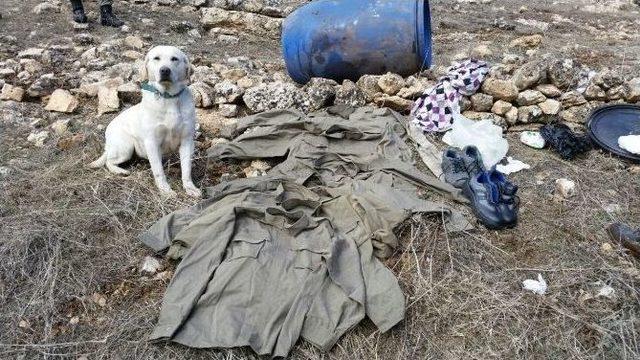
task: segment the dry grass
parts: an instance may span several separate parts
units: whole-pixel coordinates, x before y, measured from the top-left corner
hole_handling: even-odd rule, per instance
[[[607,240],[602,229],[610,221],[619,220],[638,225],[640,180],[619,160],[598,152],[571,163],[563,162],[549,152],[523,148],[513,138],[511,142],[515,155],[533,165],[533,169],[513,177],[521,187],[523,204],[521,225],[517,229],[503,232],[480,231],[455,236],[448,233],[439,219],[416,217],[398,229],[403,244],[387,264],[399,278],[407,299],[406,320],[387,334],[380,334],[368,320],[348,333],[329,354],[324,354],[301,342],[292,353],[293,359],[309,359],[502,358],[580,358],[631,359],[640,357],[640,303],[638,262],[618,249],[603,253],[600,246]],[[133,162],[133,175],[127,178],[114,177],[102,171],[89,171],[83,166],[100,152],[99,135],[88,132],[85,147],[62,151],[55,149],[55,138],[44,149],[20,148],[28,128],[17,126],[18,131],[2,138],[2,164],[11,162],[14,173],[3,181],[0,202],[0,290],[0,358],[73,358],[83,356],[93,359],[234,359],[254,357],[250,350],[195,350],[172,344],[149,344],[145,339],[155,322],[167,280],[155,280],[139,273],[140,261],[151,253],[135,237],[161,215],[193,203],[186,196],[169,202],[160,200],[154,188],[147,163]],[[240,165],[208,164],[200,157],[196,162],[196,179],[203,187],[216,182],[222,172],[239,172]],[[563,203],[551,201],[553,179],[567,177],[577,181],[580,195]],[[520,281],[534,277],[540,271],[551,285],[548,295],[540,297],[521,291]],[[605,283],[615,289],[615,297],[585,300],[585,294],[595,294]],[[179,169],[173,163],[168,174],[178,189]],[[618,203],[620,212],[611,215],[603,209]],[[19,110],[29,114],[29,103]]]

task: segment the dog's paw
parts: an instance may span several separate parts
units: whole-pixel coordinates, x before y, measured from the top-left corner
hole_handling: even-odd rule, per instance
[[[163,187],[159,189],[163,198],[165,199],[174,198],[177,196],[177,193],[169,187]]]
[[[202,191],[198,188],[194,186],[185,186],[185,190],[188,195],[192,197],[199,198],[203,197],[202,196]]]

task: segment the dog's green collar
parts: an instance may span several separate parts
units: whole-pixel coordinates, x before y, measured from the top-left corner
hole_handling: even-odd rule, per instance
[[[152,86],[146,81],[141,83],[141,89],[144,90],[151,92],[163,98],[168,99],[175,98],[181,95],[181,94],[185,89],[184,87],[182,90],[175,94],[171,94],[164,92],[160,92],[159,90]]]

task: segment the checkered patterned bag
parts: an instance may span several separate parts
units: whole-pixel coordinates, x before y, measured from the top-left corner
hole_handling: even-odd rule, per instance
[[[487,63],[483,61],[473,59],[469,59],[461,63],[456,63],[447,70],[447,74],[439,79],[438,83],[434,87],[427,90],[415,103],[411,112],[412,122],[420,126],[423,131],[428,132],[443,132],[450,129],[455,115],[460,113],[459,99],[464,95],[472,95],[478,90],[489,70]]]

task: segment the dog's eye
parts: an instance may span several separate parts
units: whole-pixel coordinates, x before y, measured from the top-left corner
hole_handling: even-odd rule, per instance
[[[161,59],[159,58],[161,57],[157,56],[153,58],[153,60],[158,61]]]
[[[177,57],[173,57],[172,56],[171,61],[174,62],[178,61],[178,58]]]

